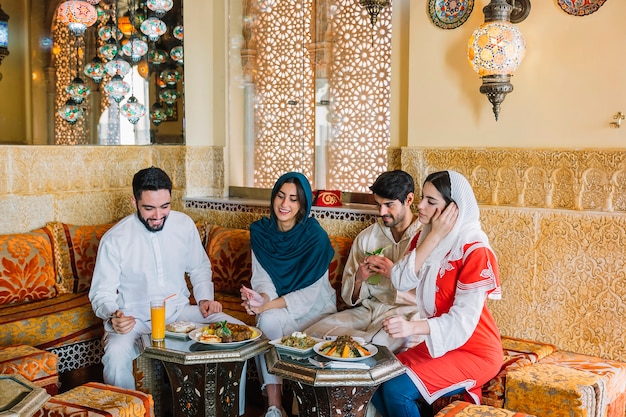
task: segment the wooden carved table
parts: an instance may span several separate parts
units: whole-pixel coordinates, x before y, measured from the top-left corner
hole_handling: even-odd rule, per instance
[[[378,346],[378,353],[373,357],[362,361],[371,367],[367,370],[357,369],[320,369],[309,363],[308,356],[298,357],[272,347],[265,353],[269,371],[283,378],[285,386],[291,388],[298,400],[299,412],[299,417],[361,417],[365,416],[366,407],[375,391],[380,384],[405,372],[404,366],[398,361],[393,353],[386,347]],[[313,352],[313,357],[318,360],[325,360]]]
[[[163,342],[152,342],[149,334],[140,338],[140,358],[136,361],[136,365],[149,383],[159,379],[155,373],[158,368],[154,362],[162,363],[170,380],[173,402],[174,417],[202,417],[206,416],[227,417],[235,417],[239,415],[239,392],[241,375],[247,360],[266,351],[270,346],[265,336],[236,347],[224,349],[201,344],[191,340],[166,337]],[[161,409],[158,386],[145,386],[144,389],[153,394],[155,405],[155,413],[158,417],[164,414]]]

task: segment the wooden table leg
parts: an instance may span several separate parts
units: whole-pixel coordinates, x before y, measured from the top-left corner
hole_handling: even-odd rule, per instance
[[[315,387],[284,379],[284,384],[293,390],[298,402],[299,412],[299,417],[364,417],[367,405],[378,386],[348,386],[326,387]]]
[[[239,413],[239,388],[244,362],[228,362],[186,365],[168,362],[163,362],[169,377],[172,391],[174,417],[203,417],[207,416],[226,417],[237,417]]]

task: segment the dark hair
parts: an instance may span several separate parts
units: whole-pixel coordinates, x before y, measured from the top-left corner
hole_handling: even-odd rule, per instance
[[[296,216],[296,222],[302,221],[305,217],[307,213],[308,209],[308,204],[306,196],[303,188],[299,179],[292,177],[290,177],[275,186],[271,196],[270,207],[270,212],[273,217],[275,215],[274,210],[274,204],[275,198],[284,183],[292,183],[296,185],[297,195],[298,202],[300,203],[300,208]]]
[[[414,180],[407,172],[400,170],[394,170],[382,173],[369,188],[375,194],[384,198],[392,200],[398,200],[402,203],[404,203],[409,193],[414,193]]]
[[[446,207],[453,201],[451,194],[451,183],[450,176],[448,171],[440,171],[429,174],[425,179],[424,183],[429,182],[437,189],[444,198]]]
[[[133,194],[136,200],[140,200],[143,191],[156,191],[166,189],[171,193],[172,187],[172,182],[169,177],[162,169],[152,166],[152,167],[143,169],[139,171],[134,175],[132,184],[133,190]]]

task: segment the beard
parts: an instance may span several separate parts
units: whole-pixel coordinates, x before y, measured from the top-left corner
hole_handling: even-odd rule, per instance
[[[167,215],[162,218],[162,222],[159,226],[155,227],[151,226],[149,222],[149,219],[143,219],[138,209],[137,214],[138,218],[142,224],[146,227],[147,230],[154,233],[162,230],[164,226],[167,219]]]

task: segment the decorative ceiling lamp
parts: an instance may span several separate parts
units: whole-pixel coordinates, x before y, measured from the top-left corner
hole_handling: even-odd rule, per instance
[[[157,65],[163,64],[168,58],[168,54],[166,51],[159,49],[151,49],[148,53],[148,60],[150,64]]]
[[[495,121],[499,119],[500,106],[507,94],[513,91],[513,86],[510,82],[511,77],[521,62],[525,54],[525,40],[521,33],[513,23],[518,23],[522,21],[528,16],[530,9],[530,0],[510,0],[514,5],[509,4],[506,0],[493,0],[483,8],[485,23],[475,30],[468,41],[467,54],[468,60],[473,68],[483,80],[479,91],[485,95],[492,104]]]
[[[99,39],[105,42],[112,38],[114,33],[117,31],[121,35],[121,31],[118,30],[112,18],[110,16],[106,23],[107,24],[102,25],[98,30],[98,35]]]
[[[93,25],[97,20],[98,15],[94,6],[85,1],[79,0],[70,0],[60,4],[57,10],[57,20],[68,25],[71,32],[76,36],[80,36],[85,32],[86,28]]]
[[[115,102],[119,104],[123,99],[130,91],[131,88],[129,84],[124,81],[120,75],[114,75],[111,79],[104,87],[105,91]]]
[[[119,29],[125,36],[129,36],[136,30],[131,22],[130,17],[129,15],[119,16],[117,23]]]
[[[139,38],[134,35],[132,35],[129,41],[122,46],[122,50],[125,55],[130,57],[133,63],[137,63],[148,51],[148,44],[143,40]]]
[[[376,23],[378,16],[382,9],[391,5],[390,0],[359,0],[359,4],[366,9],[370,17],[370,21],[373,28]]]
[[[170,56],[173,60],[182,65],[183,64],[184,50],[182,45],[181,45],[173,47],[170,51]]]
[[[8,44],[8,24],[9,16],[3,11],[0,6],[0,64],[5,57],[9,55]],[[0,77],[1,80],[1,74]]]
[[[140,118],[144,116],[146,112],[145,106],[138,101],[134,95],[131,96],[124,105],[121,106],[121,111],[124,116],[128,119],[131,124],[136,124]]]
[[[156,126],[158,126],[164,121],[167,119],[167,114],[163,108],[163,107],[160,102],[155,102],[151,108],[150,113],[150,119],[152,123]]]
[[[84,116],[84,112],[82,108],[71,98],[66,101],[65,105],[60,108],[58,112],[59,116],[64,120],[71,125],[74,125],[80,119]]]
[[[167,106],[171,107],[175,105],[176,101],[180,98],[180,94],[176,89],[172,88],[165,88],[160,90],[158,95],[160,100],[166,103]]]
[[[147,36],[150,41],[157,41],[162,35],[166,33],[167,27],[165,23],[159,19],[154,17],[151,17],[145,20],[144,20],[139,29]]]
[[[181,41],[183,41],[184,35],[184,29],[182,25],[176,25],[172,30],[172,34],[174,37],[175,38]]]
[[[172,9],[173,5],[173,0],[147,0],[146,4],[149,9],[155,12],[155,15],[160,18],[164,16],[166,12]]]
[[[73,80],[65,89],[70,98],[73,99],[76,104],[82,103],[85,98],[90,94],[90,88],[81,78],[77,76]]]
[[[166,69],[161,72],[159,76],[160,79],[169,86],[174,86],[180,80],[180,76],[179,72],[174,69]]]
[[[101,59],[96,55],[90,62],[85,65],[84,70],[85,75],[92,79],[98,85],[102,80],[106,72],[105,65]]]
[[[105,68],[106,72],[111,76],[118,75],[122,77],[126,76],[131,70],[131,66],[128,62],[121,58],[116,58],[106,63]]]
[[[98,48],[98,53],[103,59],[108,61],[114,58],[118,54],[119,48],[117,42],[114,38],[110,38],[106,43]]]

